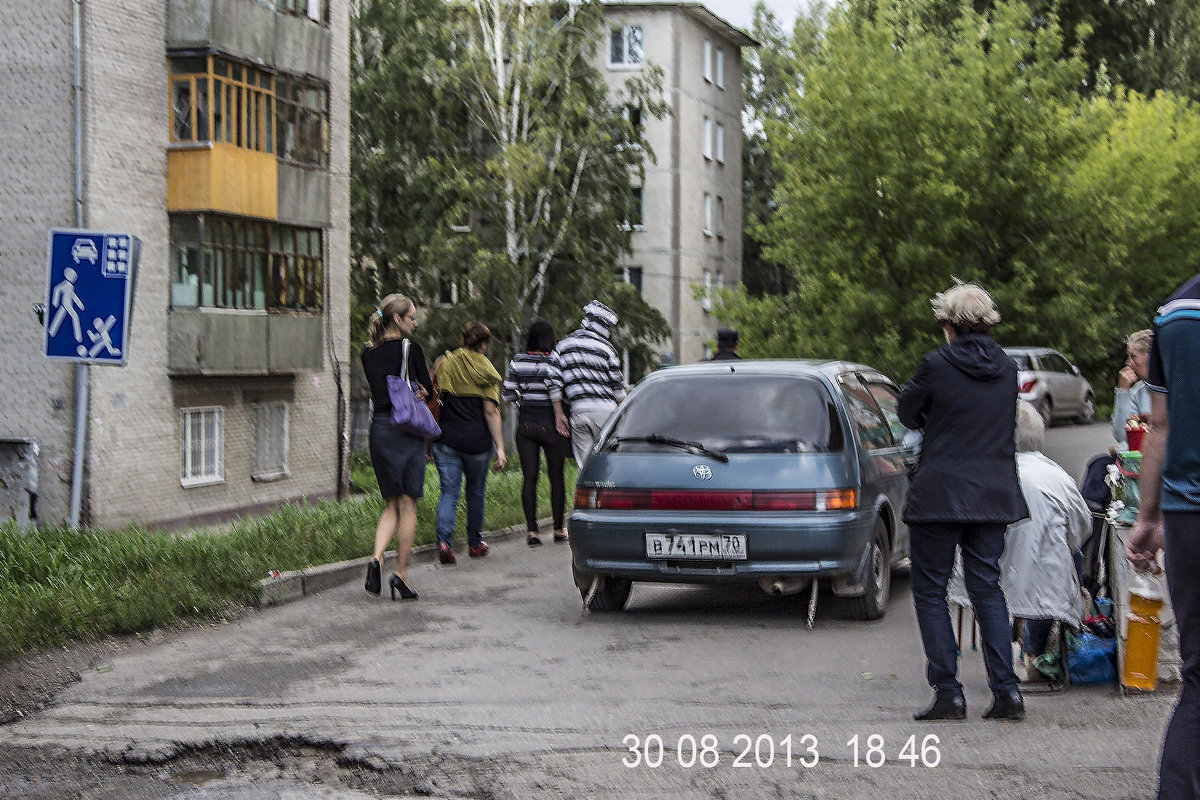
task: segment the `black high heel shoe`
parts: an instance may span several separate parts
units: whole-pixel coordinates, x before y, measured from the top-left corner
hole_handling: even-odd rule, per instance
[[[368,563],[365,585],[365,591],[376,596],[381,596],[381,566],[379,560],[373,559]]]
[[[389,583],[392,601],[396,601],[396,594],[398,590],[402,600],[414,600],[418,599],[418,593],[412,590],[399,575],[393,574],[390,579]]]

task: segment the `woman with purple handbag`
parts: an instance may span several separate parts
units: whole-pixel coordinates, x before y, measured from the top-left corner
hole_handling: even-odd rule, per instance
[[[370,320],[368,348],[362,353],[362,363],[370,389],[374,411],[369,436],[371,460],[385,505],[377,526],[373,559],[368,566],[365,588],[371,594],[380,595],[382,590],[381,566],[385,550],[395,535],[397,542],[396,570],[389,580],[392,599],[416,600],[419,596],[407,583],[407,565],[415,537],[418,499],[423,495],[425,472],[425,438],[408,425],[397,424],[393,416],[408,409],[414,400],[422,401],[430,394],[432,385],[422,348],[410,339],[417,324],[417,311],[412,301],[401,294],[390,294],[383,298]]]

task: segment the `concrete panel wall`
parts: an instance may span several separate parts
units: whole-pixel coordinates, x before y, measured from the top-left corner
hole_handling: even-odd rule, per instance
[[[169,0],[167,7],[167,25],[166,44],[169,49],[206,49],[211,46],[221,51],[253,62],[267,64],[273,62],[275,41],[275,12],[272,4],[256,0]]]
[[[332,220],[330,206],[330,176],[327,171],[301,167],[283,162],[278,162],[278,220],[285,224],[307,227],[328,228]]]
[[[331,29],[317,25],[306,19],[281,13],[275,15],[275,47],[272,62],[281,70],[300,75],[308,75],[324,80],[331,79]]]

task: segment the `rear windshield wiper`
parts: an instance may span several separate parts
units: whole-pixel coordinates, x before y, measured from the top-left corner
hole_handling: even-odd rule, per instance
[[[621,444],[630,443],[645,443],[658,444],[682,449],[694,454],[705,455],[726,464],[730,458],[722,451],[708,448],[701,443],[666,437],[659,434],[651,434],[646,436],[624,437],[614,437],[609,446],[613,450],[617,449]]]

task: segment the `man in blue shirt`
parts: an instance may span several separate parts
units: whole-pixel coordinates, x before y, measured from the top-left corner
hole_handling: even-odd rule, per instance
[[[1147,384],[1151,392],[1151,429],[1143,444],[1139,517],[1125,552],[1138,568],[1153,568],[1159,548],[1163,550],[1171,602],[1179,630],[1183,688],[1165,737],[1160,768],[1159,800],[1200,800],[1200,691],[1200,557],[1200,274],[1179,289],[1159,310],[1155,323]]]

